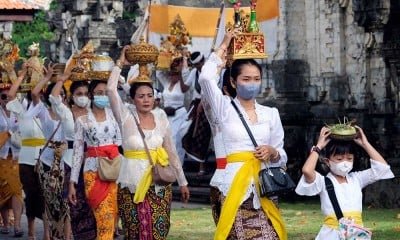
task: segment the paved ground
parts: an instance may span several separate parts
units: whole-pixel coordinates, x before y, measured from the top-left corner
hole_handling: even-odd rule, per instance
[[[1,234],[0,235],[0,239],[2,240],[6,240],[27,239],[27,234],[26,236],[27,230],[27,219],[25,215],[23,215],[22,218],[21,224],[23,229],[25,233],[23,237],[21,238],[17,238],[13,237],[13,229],[11,228],[10,227],[11,233],[7,235]],[[174,201],[172,204],[172,209],[191,208],[200,208],[205,206],[209,206],[208,204],[200,203],[195,203],[191,202],[187,204],[184,204],[181,202]],[[43,226],[42,221],[37,219],[35,222],[36,230],[36,239],[38,240],[42,240],[43,236]],[[114,239],[122,240],[124,238],[121,236],[117,238]]]

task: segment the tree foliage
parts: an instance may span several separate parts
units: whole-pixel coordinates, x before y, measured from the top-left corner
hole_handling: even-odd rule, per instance
[[[12,38],[14,43],[18,44],[20,50],[19,55],[25,58],[27,47],[34,42],[43,44],[44,40],[51,41],[55,39],[55,35],[50,29],[49,25],[46,21],[46,13],[43,11],[38,11],[35,15],[33,21],[29,22],[18,22],[14,23],[14,26],[12,34]],[[44,56],[43,48],[41,45],[41,56]]]

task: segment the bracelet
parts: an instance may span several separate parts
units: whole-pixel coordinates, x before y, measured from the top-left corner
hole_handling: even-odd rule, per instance
[[[317,146],[312,146],[310,153],[315,152],[319,155],[321,154],[321,149]]]

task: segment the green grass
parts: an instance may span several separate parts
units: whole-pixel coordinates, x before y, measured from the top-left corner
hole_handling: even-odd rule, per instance
[[[174,209],[171,213],[171,227],[168,240],[204,240],[213,239],[213,235],[215,230],[215,226],[212,219],[210,206],[199,209]],[[280,203],[281,212],[286,224],[289,239],[302,240],[314,239],[322,224],[323,220],[320,209],[320,202],[312,201],[314,202],[296,203]],[[395,240],[400,239],[400,209],[375,209],[364,207],[363,217],[364,225],[372,230],[374,240]]]

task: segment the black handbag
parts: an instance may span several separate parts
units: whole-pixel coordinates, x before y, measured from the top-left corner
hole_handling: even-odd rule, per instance
[[[262,197],[269,197],[283,194],[294,190],[296,186],[293,181],[284,169],[280,167],[269,167],[262,169],[259,173],[260,195]]]
[[[291,178],[287,173],[284,168],[280,167],[269,167],[265,164],[267,168],[260,170],[259,175],[260,197],[268,197],[275,196],[295,190],[296,185]],[[242,114],[232,99],[231,103],[235,109],[239,116],[239,117],[248,133],[251,140],[254,146],[257,147],[258,145],[249,127],[244,119]]]

